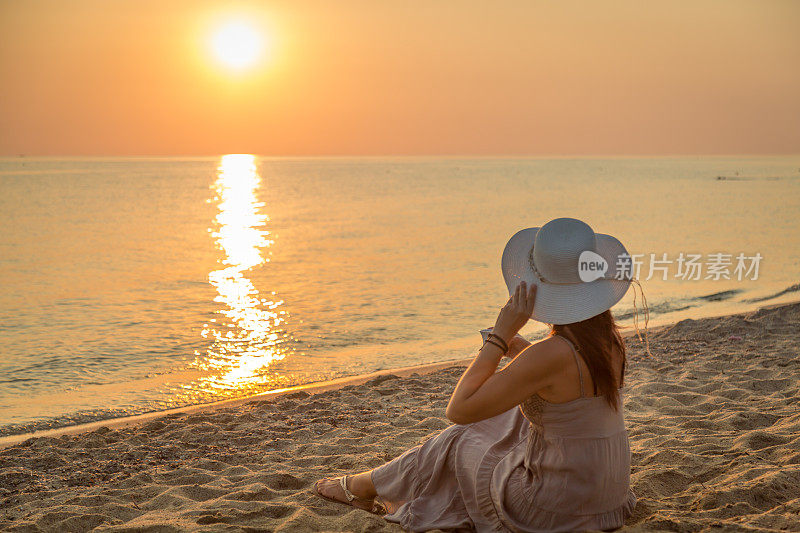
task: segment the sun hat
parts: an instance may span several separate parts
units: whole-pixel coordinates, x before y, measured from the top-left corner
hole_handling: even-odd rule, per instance
[[[629,254],[620,241],[611,235],[597,233],[585,222],[572,218],[557,218],[539,227],[527,228],[519,231],[510,238],[503,252],[501,266],[505,282],[511,296],[521,281],[538,286],[532,319],[549,324],[569,324],[585,320],[608,310],[623,298],[631,284],[633,267]]]

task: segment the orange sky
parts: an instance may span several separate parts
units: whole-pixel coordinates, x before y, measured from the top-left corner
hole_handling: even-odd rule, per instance
[[[373,0],[225,2],[219,1],[0,0],[0,155],[211,155],[236,152],[276,155],[464,154],[468,155],[711,154],[800,153],[800,1],[676,1],[405,1]],[[268,40],[267,57],[250,70],[233,73],[215,61],[209,47],[211,31],[230,16],[249,19]]]

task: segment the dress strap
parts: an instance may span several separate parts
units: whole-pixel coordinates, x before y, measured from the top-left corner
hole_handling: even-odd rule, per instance
[[[569,345],[572,350],[578,370],[579,375],[580,389],[580,398],[584,397],[584,389],[582,376],[582,372],[580,363],[578,359],[577,351],[574,345],[570,340],[565,337],[560,335],[555,335],[566,341]]]

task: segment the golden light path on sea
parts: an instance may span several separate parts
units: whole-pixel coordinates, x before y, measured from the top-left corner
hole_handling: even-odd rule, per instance
[[[280,325],[284,322],[284,311],[277,310],[284,302],[259,297],[259,292],[248,277],[248,271],[269,261],[261,252],[275,242],[269,238],[270,232],[262,229],[269,217],[261,212],[264,204],[258,201],[256,193],[261,185],[261,178],[258,173],[255,156],[248,154],[231,154],[222,156],[217,172],[217,178],[212,187],[216,194],[211,201],[217,203],[219,211],[214,220],[214,227],[209,230],[218,248],[225,256],[219,261],[224,267],[209,273],[209,283],[215,287],[218,294],[214,301],[225,305],[217,313],[223,316],[204,325],[201,335],[215,339],[205,357],[198,359],[200,368],[212,374],[194,387],[242,391],[263,383],[262,373],[271,363],[284,357],[286,352],[281,349]]]

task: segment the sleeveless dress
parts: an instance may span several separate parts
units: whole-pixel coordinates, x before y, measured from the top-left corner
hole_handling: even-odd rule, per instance
[[[604,396],[585,396],[581,374],[581,397],[565,403],[550,403],[535,394],[518,406],[494,417],[467,425],[451,425],[423,444],[415,447],[372,471],[372,479],[379,497],[390,513],[383,517],[411,531],[431,530],[539,532],[617,529],[633,512],[637,499],[630,485],[630,448],[623,416],[621,388],[617,412],[609,406]],[[580,373],[576,350],[569,339],[570,343]]]

